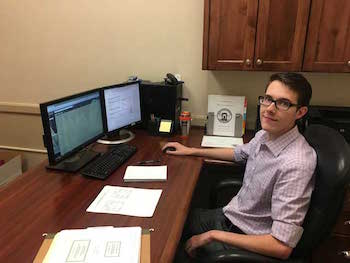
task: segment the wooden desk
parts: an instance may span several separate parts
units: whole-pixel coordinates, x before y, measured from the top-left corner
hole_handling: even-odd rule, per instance
[[[57,232],[63,229],[84,228],[91,226],[140,226],[147,229],[154,227],[154,231],[151,235],[151,262],[172,262],[187,214],[192,196],[202,165],[202,159],[197,157],[170,156],[162,153],[160,149],[160,144],[169,141],[179,141],[189,146],[200,146],[203,131],[198,129],[192,129],[190,138],[182,141],[178,136],[169,138],[148,136],[144,130],[137,131],[136,138],[129,143],[138,147],[138,151],[133,156],[105,181],[87,178],[80,175],[46,170],[45,168],[46,162],[27,172],[5,187],[0,189],[0,262],[29,262],[33,260],[43,240],[42,233]],[[108,214],[87,213],[86,209],[96,197],[105,185],[112,185],[136,187],[162,189],[163,191],[153,217],[149,218],[142,218]],[[138,183],[124,183],[122,179],[127,166],[141,160],[160,159],[168,166],[168,182]]]

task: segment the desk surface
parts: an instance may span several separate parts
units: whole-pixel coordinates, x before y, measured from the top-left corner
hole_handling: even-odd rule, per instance
[[[28,262],[33,260],[43,240],[42,234],[58,232],[63,229],[82,228],[93,226],[140,226],[147,229],[152,227],[155,231],[151,233],[151,262],[172,262],[190,204],[191,199],[202,165],[202,158],[196,157],[171,156],[162,153],[160,149],[162,143],[169,141],[179,141],[189,146],[199,147],[201,142],[202,130],[192,128],[191,135],[186,141],[177,136],[169,138],[147,136],[146,132],[141,130],[136,132],[136,138],[129,143],[138,147],[138,151],[132,157],[113,174],[104,181],[87,178],[80,175],[46,170],[45,168],[46,162],[27,172],[5,187],[0,189],[0,262]],[[163,191],[153,217],[149,218],[142,218],[108,214],[87,213],[86,209],[96,197],[105,185],[113,185],[159,189]],[[164,182],[134,183],[124,183],[122,179],[127,166],[141,160],[160,159],[168,166],[168,180]]]

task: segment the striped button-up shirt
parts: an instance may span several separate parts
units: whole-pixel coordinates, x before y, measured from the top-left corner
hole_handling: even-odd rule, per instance
[[[242,187],[238,193],[223,210],[226,217],[235,225],[247,234],[259,235],[270,234],[290,247],[295,247],[303,232],[302,224],[309,205],[310,200],[314,185],[314,172],[316,165],[316,154],[314,150],[307,142],[295,126],[294,128],[274,140],[269,140],[267,132],[263,130],[259,131],[256,135],[249,143],[235,148],[234,155],[235,162],[246,162],[246,168]]]

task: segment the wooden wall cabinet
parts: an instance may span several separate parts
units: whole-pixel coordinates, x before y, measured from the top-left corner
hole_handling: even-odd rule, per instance
[[[300,71],[302,65],[303,55],[309,12],[310,0],[262,0],[205,0],[205,8],[203,54],[203,69],[220,70],[269,70]]]
[[[303,71],[332,72],[350,72],[350,0],[233,0],[205,0],[204,13],[203,58],[202,68],[210,70],[230,70]]]
[[[305,53],[303,69],[305,71],[334,72],[350,72],[350,0],[312,0],[311,12],[310,14],[308,35],[305,49]]]

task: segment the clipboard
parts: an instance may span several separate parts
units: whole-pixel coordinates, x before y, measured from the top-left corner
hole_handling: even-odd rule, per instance
[[[146,229],[142,229],[141,241],[140,262],[141,263],[150,263],[150,230]],[[47,252],[52,242],[55,235],[54,233],[49,233],[48,235],[47,233],[34,259],[33,263],[42,263]]]

